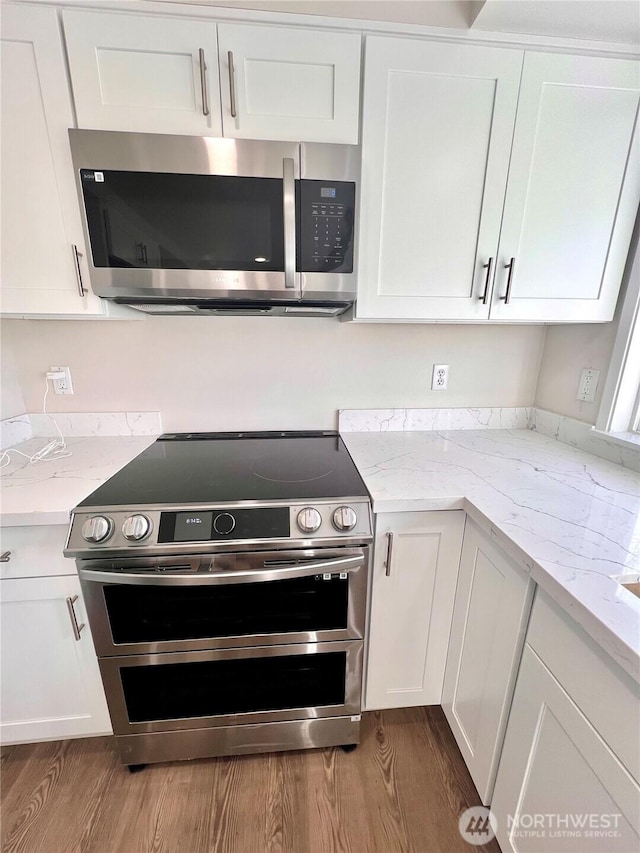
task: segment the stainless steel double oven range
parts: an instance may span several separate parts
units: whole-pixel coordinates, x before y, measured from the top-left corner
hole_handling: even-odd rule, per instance
[[[372,534],[370,502],[364,485],[339,435],[327,432],[175,434],[163,436],[74,509],[65,554],[76,559],[121,761],[133,768],[150,762],[358,743],[368,575]]]

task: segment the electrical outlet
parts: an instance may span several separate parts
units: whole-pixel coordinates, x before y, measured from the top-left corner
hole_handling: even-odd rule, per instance
[[[64,377],[55,378],[51,378],[54,394],[59,395],[71,395],[74,393],[72,383],[70,369],[69,367],[51,367],[48,373],[64,374]]]
[[[586,368],[582,370],[576,399],[585,402],[594,402],[600,373],[600,371],[592,368]]]
[[[440,364],[441,365],[433,365],[431,390],[445,390],[448,385],[449,366]]]

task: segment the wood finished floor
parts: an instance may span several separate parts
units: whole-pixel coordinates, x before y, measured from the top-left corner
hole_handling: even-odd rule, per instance
[[[474,848],[462,840],[457,829],[459,815],[466,807],[480,803],[440,707],[366,713],[363,717],[362,743],[353,753],[332,749],[180,762],[151,766],[135,775],[119,764],[111,738],[96,738],[4,747],[0,767],[2,787],[2,853],[303,853],[470,853],[474,850],[499,853],[497,842]]]

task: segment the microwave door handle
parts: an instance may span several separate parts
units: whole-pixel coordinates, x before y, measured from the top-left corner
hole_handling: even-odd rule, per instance
[[[285,289],[292,289],[296,287],[296,232],[295,209],[295,162],[293,158],[283,158],[283,204],[284,226],[284,259]]]
[[[319,574],[339,572],[348,572],[361,568],[365,562],[365,555],[298,564],[291,566],[276,566],[265,568],[213,573],[188,573],[188,574],[165,572],[134,573],[103,571],[99,569],[80,569],[79,573],[81,580],[120,585],[164,586],[169,585],[189,586],[194,585],[219,585],[264,582]]]

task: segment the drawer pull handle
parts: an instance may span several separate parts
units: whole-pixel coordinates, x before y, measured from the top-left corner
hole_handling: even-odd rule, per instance
[[[387,547],[386,560],[384,564],[385,568],[385,574],[388,578],[391,574],[391,566],[393,546],[393,532],[389,532],[386,534],[387,538]]]
[[[0,562],[5,563],[11,562],[10,561],[12,552],[9,550],[7,550],[0,555]]]
[[[75,612],[74,605],[78,598],[78,594],[74,596],[65,598],[75,640],[80,641],[81,637],[81,633],[86,624],[83,623],[78,625],[77,617]]]
[[[200,76],[202,99],[202,111],[204,116],[209,116],[210,113],[208,97],[207,80],[206,71],[207,73],[207,67],[205,59],[205,50],[199,47],[199,54]]]

